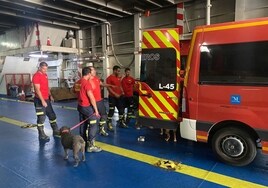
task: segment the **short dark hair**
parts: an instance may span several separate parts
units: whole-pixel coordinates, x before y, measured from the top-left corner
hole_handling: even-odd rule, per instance
[[[130,71],[130,68],[125,68],[125,72]]]
[[[91,69],[88,67],[84,67],[82,70],[82,76],[85,76],[89,74],[90,72],[91,74]]]
[[[45,66],[49,66],[48,65],[46,62],[42,61],[41,63],[40,61],[39,67]]]
[[[113,71],[120,69],[122,69],[118,66],[117,65],[113,66]]]

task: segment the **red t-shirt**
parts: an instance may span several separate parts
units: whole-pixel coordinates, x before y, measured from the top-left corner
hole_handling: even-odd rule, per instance
[[[81,106],[89,106],[91,105],[89,97],[87,95],[87,91],[92,90],[91,83],[90,85],[89,81],[83,78],[82,78],[76,82],[75,85],[75,90],[77,91],[78,97],[78,104]],[[80,84],[80,90],[77,90],[79,87]]]
[[[119,86],[117,87],[113,87],[109,89],[112,89],[116,94],[121,95],[123,94],[121,87],[121,77],[116,77],[116,76],[112,74],[113,75],[111,75],[106,79],[106,83],[109,84],[116,86]],[[116,97],[111,93],[109,91],[109,95],[113,97]]]
[[[39,71],[38,71],[33,75],[32,82],[34,84],[39,84],[40,86],[40,91],[44,99],[47,100],[49,97],[49,93],[48,78],[46,73],[43,73]],[[39,98],[36,92],[35,93],[35,97]]]
[[[100,83],[100,79],[97,77],[95,76],[91,78],[90,81],[93,91],[93,94],[95,98],[96,102],[101,101],[102,99],[101,94]]]
[[[127,97],[132,97],[133,95],[133,88],[135,83],[135,79],[133,77],[129,76],[128,77],[124,77],[121,82],[122,83],[122,87],[125,95]]]

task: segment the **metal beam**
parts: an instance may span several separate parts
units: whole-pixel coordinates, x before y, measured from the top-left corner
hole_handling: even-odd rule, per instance
[[[41,2],[39,2],[35,0],[24,0],[24,2],[26,2],[37,5],[46,7],[52,9],[53,9],[61,11],[66,12],[80,16],[86,17],[92,19],[98,20],[104,22],[108,20],[102,18],[86,14],[80,12],[67,9],[55,6],[56,5],[46,4],[45,4]]]
[[[86,0],[89,2],[105,7],[121,12],[129,15],[132,15],[132,13],[127,11],[124,11],[122,8],[122,7],[115,5],[114,4],[98,0]],[[100,10],[99,8],[98,10]]]
[[[80,20],[90,23],[100,23],[96,21],[94,21],[87,19],[80,18],[76,16],[73,16],[58,12],[54,11],[47,10],[43,8],[40,8],[36,6],[32,6],[24,4],[25,3],[12,2],[12,4],[15,4],[20,6],[25,7],[32,9],[41,11],[53,14],[55,15],[59,15],[64,17],[76,19],[76,20]],[[10,2],[9,0],[8,0],[0,0],[0,1],[5,2],[11,3]]]
[[[163,7],[163,6],[157,3],[150,0],[145,0],[148,2],[161,8]]]
[[[180,3],[178,2],[175,3],[175,0],[166,0],[166,1],[171,3],[173,4]]]
[[[37,13],[29,11],[16,8],[12,7],[13,6],[7,7],[9,6],[0,5],[0,7],[4,7],[5,8],[10,9],[21,12],[24,14],[27,13],[36,15],[45,17],[49,18],[53,20],[59,20],[63,21],[62,20],[66,22],[71,22],[69,23],[77,24],[77,22],[72,21],[60,18],[56,18],[51,16],[49,16],[42,14]]]
[[[123,16],[118,14],[103,10],[99,9],[96,8],[91,6],[80,3],[76,1],[68,0],[64,0],[67,2],[73,4],[78,5],[82,7],[97,11],[103,13],[104,13],[118,17],[122,18]]]
[[[53,21],[50,21],[38,18],[34,18],[29,16],[19,15],[15,13],[14,12],[1,10],[0,14],[2,14],[16,17],[23,18],[30,20],[32,20],[44,23],[55,25],[68,28],[75,29],[80,29],[80,27],[76,25],[65,24]]]

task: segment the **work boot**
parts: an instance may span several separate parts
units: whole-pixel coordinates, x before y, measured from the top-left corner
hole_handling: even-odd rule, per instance
[[[95,146],[95,142],[93,140],[92,142],[88,141],[87,143],[86,152],[99,152],[103,150],[101,148],[97,146]]]
[[[60,136],[60,132],[56,123],[55,123],[51,124],[51,125],[53,132],[53,136]]]
[[[119,127],[124,128],[128,128],[128,127],[124,121],[123,119],[120,120],[116,123],[119,124]]]
[[[46,135],[44,131],[44,126],[37,126],[39,136],[39,140],[49,141],[50,140],[49,136]]]
[[[103,136],[108,136],[109,134],[105,131],[104,126],[100,126],[100,129],[99,134]]]
[[[114,130],[113,127],[112,122],[108,122],[107,128],[109,131],[113,131]]]

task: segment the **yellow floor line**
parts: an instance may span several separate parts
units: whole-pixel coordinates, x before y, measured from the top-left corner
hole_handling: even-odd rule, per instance
[[[262,185],[243,180],[224,175],[206,170],[187,165],[181,164],[179,169],[176,169],[175,172],[183,174],[190,176],[210,182],[222,185],[223,186],[235,188],[239,187],[240,188],[267,188],[267,186]],[[95,143],[99,146],[105,151],[118,155],[135,160],[152,165],[156,166],[154,165],[160,160],[166,160],[168,159],[163,159],[149,155],[134,151],[122,148],[104,143],[100,142]],[[28,123],[26,122],[18,121],[13,119],[1,116],[0,121],[20,126],[21,126]]]
[[[14,102],[18,102],[22,103],[31,104],[33,105],[33,102],[26,101],[22,101],[17,99],[1,98],[0,99],[1,100],[10,101]],[[77,110],[77,108],[71,107],[66,106],[56,105],[52,103],[54,108],[55,107],[71,110]]]
[[[258,184],[242,180],[224,175],[217,173],[190,166],[182,164],[179,166],[182,168],[174,170],[176,171],[176,172],[187,175],[214,183],[229,187],[250,188],[267,188],[267,186],[265,186]],[[104,143],[100,142],[96,142],[96,144],[102,148],[103,150],[125,157],[139,161],[145,163],[152,165],[154,165],[160,160],[166,160],[168,159],[163,159],[149,155],[122,148]]]

